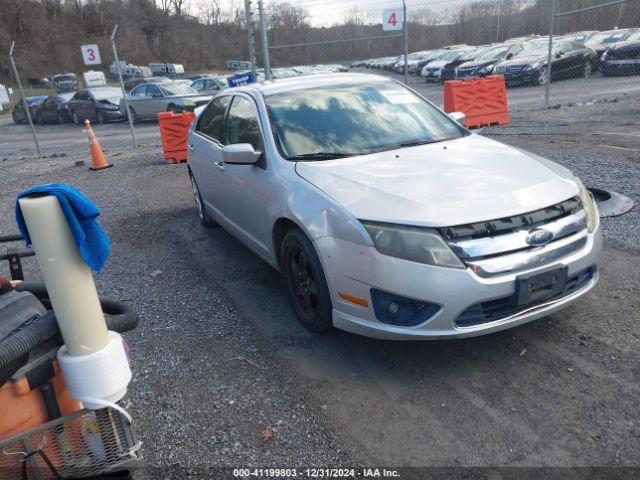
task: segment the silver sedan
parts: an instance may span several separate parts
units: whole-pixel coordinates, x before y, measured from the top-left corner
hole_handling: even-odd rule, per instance
[[[188,85],[177,81],[146,83],[137,86],[130,91],[127,97],[128,107],[128,112],[134,122],[147,119],[157,119],[157,113],[170,111],[176,113],[183,111],[192,111],[199,106],[207,104],[211,99],[213,95],[202,95]],[[120,112],[127,112],[124,99],[120,99]]]
[[[192,124],[188,138],[188,164],[199,218],[205,226],[221,225],[284,275],[294,311],[305,326],[318,333],[334,327],[378,338],[425,339],[473,336],[512,327],[564,308],[590,290],[597,282],[597,263],[602,243],[597,210],[593,199],[577,177],[559,164],[469,132],[459,124],[463,114],[448,115],[399,82],[374,75],[337,74],[279,80],[229,89],[217,95]]]

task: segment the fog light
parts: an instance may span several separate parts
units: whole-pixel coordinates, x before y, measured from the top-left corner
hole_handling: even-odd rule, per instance
[[[405,297],[375,289],[371,289],[371,297],[375,315],[378,320],[387,324],[402,326],[415,326],[425,322],[436,314],[441,308],[439,305],[428,302],[421,301]]]

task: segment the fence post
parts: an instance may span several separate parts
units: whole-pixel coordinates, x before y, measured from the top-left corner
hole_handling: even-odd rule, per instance
[[[403,38],[404,60],[404,83],[408,86],[408,28],[407,9],[406,2],[407,1],[403,0]]]
[[[10,48],[9,55],[10,61],[15,79],[18,85],[25,114],[31,129],[32,134],[38,155],[41,156],[41,152],[38,140],[36,134],[34,126],[25,96],[23,88],[21,81],[13,55],[15,43],[13,40]]]
[[[254,76],[257,80],[256,67],[255,44],[254,36],[253,23],[253,15],[252,11],[251,0],[245,0],[245,13],[246,21],[247,37],[248,45],[249,59],[251,63],[251,69]]]
[[[556,5],[556,0],[551,0],[550,14],[549,39],[548,45],[547,68],[547,75],[548,75],[545,87],[545,108],[549,108],[549,95],[551,79],[552,67],[553,39],[555,27]]]
[[[266,21],[264,11],[264,6],[262,0],[258,0],[258,4],[259,18],[261,37],[261,41],[263,53],[263,65],[265,73],[265,80],[270,80],[271,76],[270,65],[269,51],[267,34]]]
[[[123,80],[122,76],[121,67],[117,53],[115,42],[115,36],[117,32],[118,26],[116,23],[110,39],[110,41],[113,53],[122,93],[126,111],[124,112],[128,120],[132,141],[133,148],[137,146],[137,144],[134,131],[132,115],[130,113],[126,90],[125,89]]]

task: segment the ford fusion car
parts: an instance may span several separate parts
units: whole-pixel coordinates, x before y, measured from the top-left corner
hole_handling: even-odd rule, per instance
[[[429,339],[473,336],[509,328],[558,311],[577,300],[595,285],[598,275],[597,264],[602,242],[598,214],[593,198],[576,176],[556,163],[468,131],[460,125],[463,114],[447,114],[400,82],[370,74],[329,74],[252,84],[221,91],[192,123],[188,136],[188,164],[198,215],[204,226],[219,224],[283,274],[293,309],[302,323],[317,333],[334,327],[369,336],[393,339]]]

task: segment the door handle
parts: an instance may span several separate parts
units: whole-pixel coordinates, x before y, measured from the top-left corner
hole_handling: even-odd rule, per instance
[[[214,164],[220,171],[224,171],[225,170],[224,163],[221,161],[218,161],[214,162]]]

